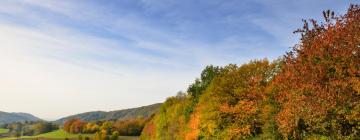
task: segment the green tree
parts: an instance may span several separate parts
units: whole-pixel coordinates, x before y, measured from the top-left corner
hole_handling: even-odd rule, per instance
[[[118,131],[114,131],[111,136],[110,139],[111,140],[117,140],[119,136],[119,132]]]

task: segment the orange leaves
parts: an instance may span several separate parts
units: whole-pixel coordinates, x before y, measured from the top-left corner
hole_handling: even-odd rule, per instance
[[[358,82],[360,78],[360,59],[359,55],[360,35],[360,6],[352,6],[346,15],[339,17],[325,17],[325,23],[319,24],[313,21],[313,29],[306,25],[299,30],[302,34],[301,42],[293,49],[293,53],[288,53],[285,60],[285,64],[282,68],[282,71],[276,77],[273,84],[278,93],[276,99],[279,103],[281,107],[276,119],[280,130],[284,136],[291,135],[295,138],[301,134],[293,134],[294,128],[299,126],[296,121],[300,119],[304,120],[306,131],[313,131],[317,132],[330,133],[334,131],[348,132],[354,126],[347,126],[342,128],[334,127],[347,124],[346,120],[338,120],[345,117],[343,112],[348,112],[354,108],[353,103],[359,102],[360,98],[358,94]],[[329,122],[335,122],[341,124],[329,124]],[[295,133],[303,133],[301,130]]]
[[[71,119],[67,121],[64,124],[64,130],[70,133],[82,133],[83,129],[86,124],[86,122],[79,119]]]
[[[145,137],[147,139],[155,139],[156,137],[156,124],[155,126],[154,122],[150,121],[152,122],[147,123],[144,128],[142,132],[142,137]]]
[[[229,136],[232,137],[242,136],[246,136],[251,135],[251,127],[253,126],[249,125],[244,125],[246,126],[239,127],[235,126],[237,127],[230,127],[228,131],[229,132]]]
[[[261,104],[266,96],[265,92],[267,86],[274,74],[274,69],[275,65],[270,64],[267,60],[259,60],[257,61],[252,61],[239,67],[232,65],[224,67],[221,74],[213,80],[209,87],[201,98],[200,103],[198,103],[206,107],[201,108],[201,132],[205,139],[243,139],[249,137],[254,134],[261,132],[261,122],[260,118],[261,112]]]
[[[234,106],[229,106],[228,104],[224,104],[220,106],[220,110],[221,112],[229,115],[233,115],[236,116],[237,119],[241,119],[242,120],[246,119],[250,116],[255,114],[256,113],[258,109],[258,105],[253,101],[240,101]]]
[[[286,108],[282,110],[277,114],[276,119],[279,129],[280,133],[284,135],[286,137],[295,129],[296,125],[295,115],[290,108]]]
[[[185,140],[194,140],[198,138],[200,131],[200,115],[198,111],[195,111],[191,116],[189,121],[188,124],[188,128],[189,128],[188,132],[186,132]]]

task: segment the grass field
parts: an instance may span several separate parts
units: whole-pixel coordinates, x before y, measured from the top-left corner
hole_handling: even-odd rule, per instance
[[[8,129],[6,129],[0,128],[0,134],[8,133]]]
[[[25,136],[18,138],[12,137],[0,139],[1,140],[6,140],[23,139],[33,139],[37,138],[50,139],[62,139],[66,138],[73,139],[77,139],[80,134],[72,134],[68,133],[63,130],[58,130],[51,132],[42,134],[35,136]],[[125,136],[121,136],[120,135],[119,140],[136,140],[140,139],[137,137]],[[92,138],[93,136],[93,134],[81,134],[83,138],[87,137]]]

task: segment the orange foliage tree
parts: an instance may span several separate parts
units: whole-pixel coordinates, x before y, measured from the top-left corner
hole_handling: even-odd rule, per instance
[[[79,119],[71,119],[69,120],[64,123],[64,127],[63,129],[68,132],[71,133],[75,133],[75,134],[79,133],[83,133],[83,129],[86,125],[88,123],[84,121]]]
[[[347,14],[340,16],[336,16],[332,11],[324,11],[325,22],[319,23],[314,20],[304,21],[304,27],[295,32],[301,33],[301,42],[292,49],[294,50],[286,54],[281,72],[277,75],[274,81],[275,89],[277,93],[276,100],[280,105],[280,110],[276,116],[277,123],[279,130],[285,138],[293,138],[300,139],[306,137],[307,134],[312,134],[328,136],[334,139],[338,139],[360,137],[360,114],[360,89],[360,9],[359,5],[352,5],[348,10]]]
[[[201,124],[200,128],[201,130],[200,137],[207,139],[243,139],[261,133],[262,124],[259,116],[261,111],[262,104],[261,104],[265,97],[265,90],[269,82],[273,76],[273,65],[266,60],[261,60],[257,61],[252,61],[239,67],[235,65],[225,66],[219,76],[215,78],[208,88],[200,99],[200,106],[207,106],[201,108],[200,113]]]

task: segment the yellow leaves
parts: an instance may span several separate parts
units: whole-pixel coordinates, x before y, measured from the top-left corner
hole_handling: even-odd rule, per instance
[[[230,136],[246,136],[251,134],[251,125],[244,125],[246,126],[239,127],[235,127],[231,128],[228,130],[230,134]]]
[[[276,117],[276,121],[277,121],[280,133],[281,133],[285,136],[287,136],[296,126],[295,114],[293,113],[292,113],[291,109],[285,108],[285,109],[278,113]]]
[[[345,117],[347,118],[345,119],[350,120],[351,123],[358,123],[359,126],[357,127],[360,127],[360,101],[358,104],[357,102],[357,106],[356,104],[353,110],[352,110],[350,114]]]
[[[200,115],[198,111],[196,109],[195,111],[191,116],[190,120],[188,124],[188,128],[189,128],[188,132],[186,133],[185,140],[194,140],[198,138],[199,136],[200,130],[199,126],[200,128]]]
[[[357,80],[354,79],[353,82],[354,83],[353,88],[356,92],[359,96],[360,94],[360,80],[359,79]]]
[[[199,104],[205,106],[200,110],[201,116],[201,128],[204,139],[209,139],[213,138],[222,139],[242,139],[248,137],[253,134],[260,133],[256,130],[261,128],[260,117],[261,102],[266,98],[265,89],[269,80],[274,74],[270,72],[273,67],[267,60],[260,60],[256,61],[252,61],[239,67],[232,65],[224,68],[222,75],[214,79],[212,83],[203,96],[201,96]]]
[[[238,119],[242,120],[247,118],[250,117],[255,114],[258,108],[258,107],[254,101],[245,101],[241,100],[234,106],[230,106],[227,104],[222,104],[220,107],[220,111],[224,113],[226,113],[230,115],[235,115],[237,118]]]

